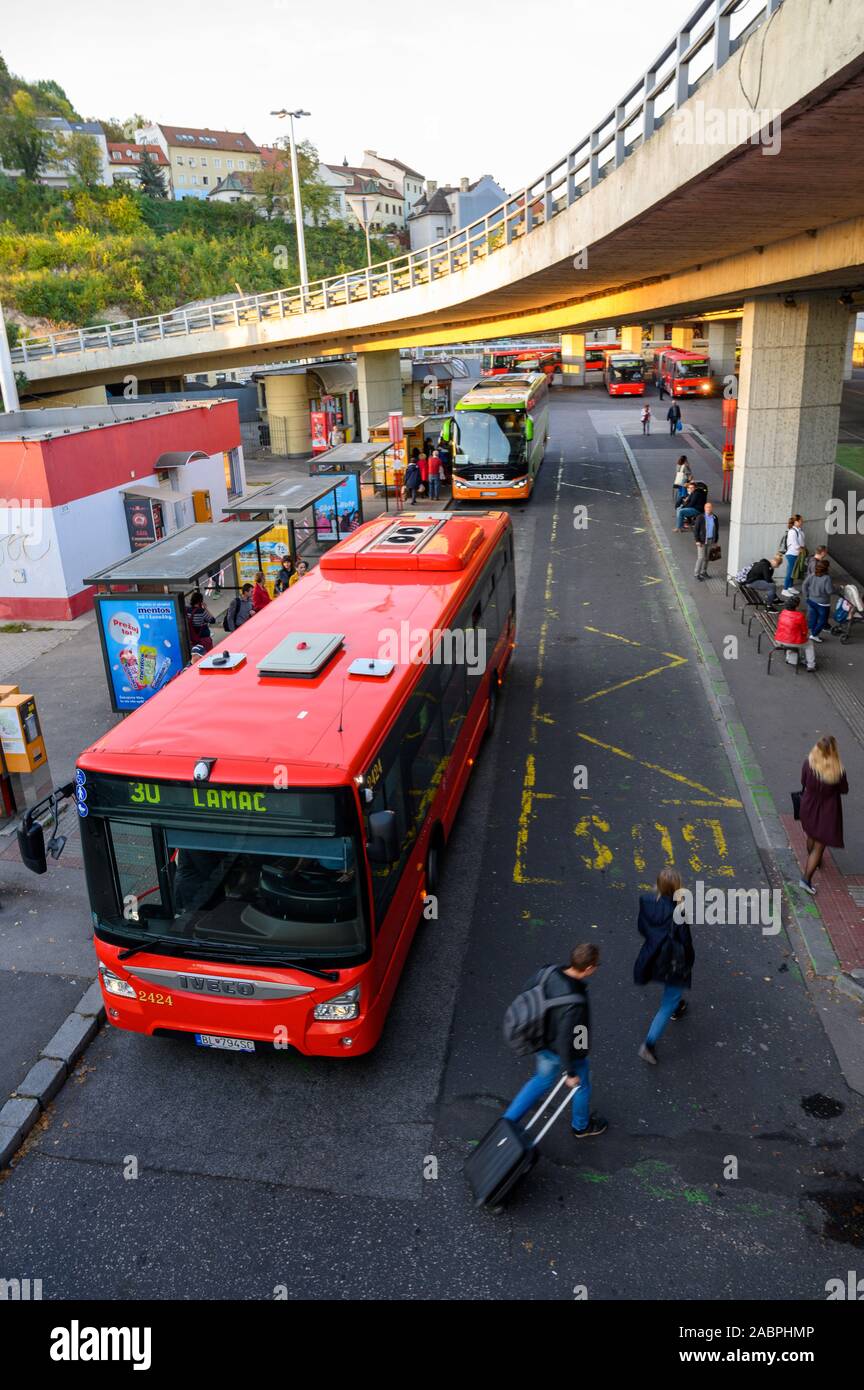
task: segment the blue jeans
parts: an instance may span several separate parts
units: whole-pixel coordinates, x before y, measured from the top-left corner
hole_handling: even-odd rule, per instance
[[[440,476],[438,475],[430,475],[429,480],[429,496],[430,500],[439,500]]]
[[[808,626],[811,636],[819,635],[828,622],[830,611],[830,605],[821,605],[808,598],[807,603]]]
[[[679,506],[676,512],[676,528],[680,529],[684,520],[699,515],[698,509],[686,506]]]
[[[683,987],[667,984],[664,988],[660,1006],[651,1024],[645,1041],[647,1045],[653,1047],[663,1034],[673,1012],[680,1002],[683,994]]]
[[[536,1105],[553,1087],[564,1069],[558,1054],[546,1049],[537,1052],[535,1074],[521,1089],[504,1114],[504,1118],[515,1122]],[[586,1056],[576,1067],[581,1084],[573,1091],[572,1110],[572,1127],[576,1130],[585,1129],[589,1124],[591,1088],[589,1060]]]
[[[786,571],[784,583],[784,588],[788,589],[792,583],[792,575],[798,558],[797,554],[793,555],[786,554]]]

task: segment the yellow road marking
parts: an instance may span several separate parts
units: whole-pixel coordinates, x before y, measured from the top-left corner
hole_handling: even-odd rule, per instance
[[[628,752],[613,745],[606,743],[583,732],[577,732],[577,737],[589,743],[658,773],[672,780],[700,791],[716,799],[718,804],[724,807],[741,809],[742,803],[736,798],[726,797],[716,793],[699,783],[680,774],[676,773],[657,764],[643,760]]]

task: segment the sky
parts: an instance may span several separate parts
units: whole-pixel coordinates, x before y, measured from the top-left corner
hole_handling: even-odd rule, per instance
[[[14,24],[0,23],[0,49],[11,71],[28,80],[55,78],[83,117],[123,119],[136,112],[167,124],[247,131],[256,143],[272,143],[286,131],[269,111],[286,107],[312,113],[298,125],[298,138],[309,138],[327,163],[360,162],[364,148],[397,158],[441,184],[490,173],[511,193],[535,179],[596,125],[639,77],[695,6],[695,0],[669,0],[661,7],[638,0],[439,0],[429,4],[408,0],[331,0],[317,4],[304,0],[152,0],[129,7],[105,0],[42,0],[37,4],[14,4]],[[0,0],[0,16],[13,10],[13,0]]]

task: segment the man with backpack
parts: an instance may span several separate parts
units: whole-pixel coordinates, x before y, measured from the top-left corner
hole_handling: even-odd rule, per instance
[[[249,582],[242,586],[239,596],[235,596],[225,613],[223,621],[223,627],[226,632],[232,632],[252,616],[252,586]]]
[[[568,966],[547,966],[538,971],[507,1011],[504,1022],[505,1037],[518,1056],[536,1055],[536,1074],[524,1085],[505,1112],[503,1119],[516,1122],[549,1092],[562,1072],[566,1072],[566,1085],[573,1090],[572,1123],[574,1138],[592,1137],[603,1133],[609,1127],[606,1120],[590,1112],[591,1085],[589,1062],[589,1039],[590,1015],[587,982],[599,965],[599,948],[592,943],[584,943],[573,948]]]

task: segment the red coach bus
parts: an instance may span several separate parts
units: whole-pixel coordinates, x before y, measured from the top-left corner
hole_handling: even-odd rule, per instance
[[[716,388],[708,357],[702,353],[667,347],[655,351],[654,363],[655,375],[658,382],[662,380],[667,391],[674,397],[685,395],[711,395]]]
[[[604,381],[608,394],[612,396],[642,396],[645,391],[645,364],[641,354],[621,351],[606,353],[604,368]]]
[[[484,351],[482,359],[481,376],[486,377],[512,373],[541,372],[551,376],[560,370],[562,364],[561,349],[559,345],[551,344],[544,344],[528,348]]]
[[[611,343],[607,344],[591,344],[585,347],[585,367],[586,377],[593,374],[595,380],[602,379],[605,364],[606,354],[615,351],[620,351],[621,343]]]
[[[373,519],[329,551],[317,568],[80,755],[76,776],[84,858],[102,988],[110,1023],[141,1034],[185,1036],[203,1046],[243,1052],[276,1044],[309,1055],[348,1057],[370,1051],[379,1037],[427,897],[437,890],[442,857],[482,737],[494,727],[499,690],[514,642],[516,601],[511,523],[505,513]]]

